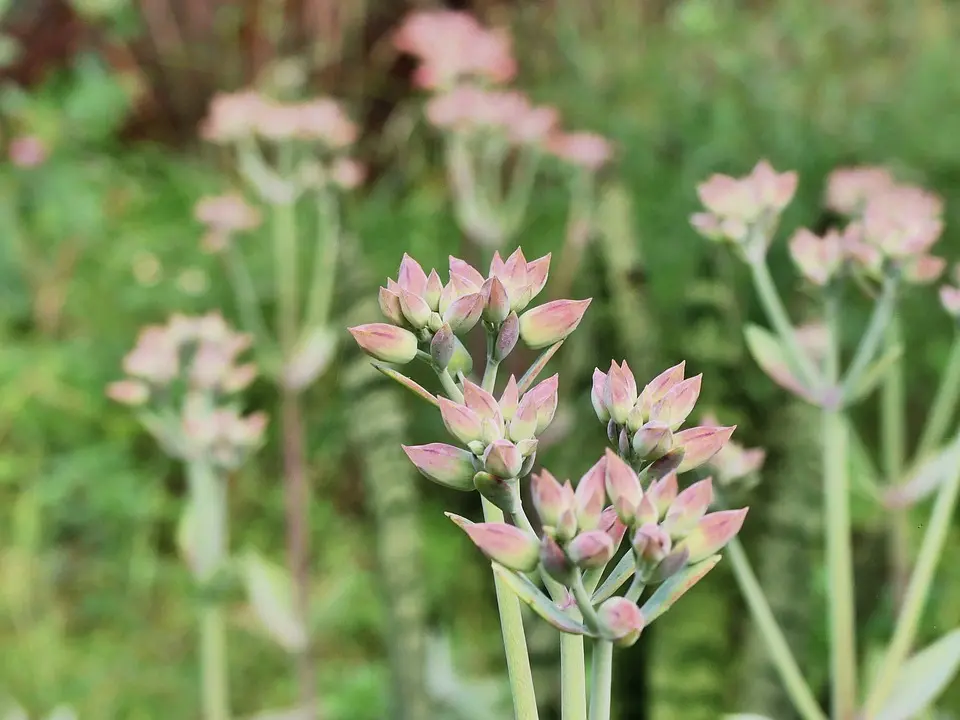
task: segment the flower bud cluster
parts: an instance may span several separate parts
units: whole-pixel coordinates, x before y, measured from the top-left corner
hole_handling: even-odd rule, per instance
[[[194,217],[206,227],[207,232],[201,242],[203,249],[208,252],[213,253],[224,250],[234,234],[255,229],[261,224],[261,213],[249,204],[239,193],[232,192],[223,195],[204,197],[198,201],[194,209]]]
[[[558,300],[527,310],[529,304],[545,286],[549,271],[550,255],[528,262],[519,248],[505,260],[495,252],[487,278],[463,260],[451,257],[449,263],[449,280],[445,285],[434,268],[428,275],[416,260],[405,254],[396,281],[389,279],[379,293],[380,308],[389,323],[375,323],[351,328],[350,332],[364,351],[381,361],[402,364],[410,362],[421,352],[430,356],[435,366],[452,374],[469,374],[473,362],[459,338],[481,323],[494,338],[494,360],[500,362],[513,350],[519,339],[533,349],[547,347],[567,337],[579,324],[591,300]]]
[[[110,384],[107,393],[114,400],[140,409],[142,421],[172,456],[185,460],[205,460],[223,468],[234,469],[261,443],[266,426],[266,417],[262,412],[244,416],[233,398],[252,383],[257,374],[256,364],[239,362],[239,356],[251,346],[251,336],[232,331],[219,313],[211,313],[202,317],[173,316],[164,326],[148,326],[142,330],[135,346],[124,358],[123,367],[128,378]]]
[[[738,178],[716,173],[699,185],[696,191],[707,212],[694,214],[690,222],[698,232],[709,240],[727,242],[736,246],[751,257],[762,257],[768,247],[773,229],[779,216],[793,198],[797,189],[798,177],[795,172],[778,173],[766,160],[760,160],[748,176]]]
[[[679,430],[694,408],[700,392],[701,375],[684,380],[685,361],[667,369],[651,381],[640,392],[633,374],[626,362],[619,365],[613,361],[608,372],[594,370],[591,400],[598,419],[607,425],[608,438],[621,455],[635,465],[644,465],[647,477],[661,477],[674,470],[682,472],[698,467],[712,458],[730,438],[735,427],[711,427],[703,426]]]

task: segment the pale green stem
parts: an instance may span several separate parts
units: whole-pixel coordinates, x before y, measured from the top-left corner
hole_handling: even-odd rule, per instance
[[[612,685],[612,666],[613,646],[611,642],[606,640],[595,640],[593,646],[591,691],[589,720],[610,720]]]
[[[636,603],[642,594],[646,586],[646,582],[638,572],[634,576],[630,586],[625,594],[625,597],[632,602]]]
[[[234,242],[230,241],[223,254],[225,264],[231,285],[234,291],[242,323],[246,331],[252,334],[257,340],[258,346],[266,346],[275,351],[275,341],[267,328],[260,308],[260,304],[253,281],[240,249],[236,247]]]
[[[494,358],[494,345],[496,341],[495,333],[487,332],[486,337],[487,355],[486,364],[482,380],[482,389],[492,394],[495,389],[497,376],[499,365],[499,361]]]
[[[842,413],[837,407],[826,407],[822,409],[823,475],[826,521],[825,526],[825,540],[827,559],[832,691],[832,720],[853,720],[856,712],[857,698],[856,628],[853,580],[852,544],[849,498],[846,424]],[[837,382],[839,359],[837,297],[828,296],[826,314],[829,337],[825,369],[827,386],[833,386]]]
[[[827,720],[815,698],[801,671],[751,566],[748,558],[738,538],[734,537],[727,545],[727,556],[730,560],[734,575],[752,616],[758,627],[772,661],[796,710],[803,720]]]
[[[893,489],[901,482],[905,460],[905,408],[903,364],[901,355],[893,363],[886,374],[882,387],[881,404],[881,445],[883,452],[884,473],[888,487]],[[888,543],[891,583],[896,608],[900,606],[904,590],[909,577],[911,559],[909,549],[910,530],[909,525],[909,509],[897,507],[891,514],[889,521]],[[901,341],[900,321],[894,316],[887,329],[887,348],[898,347]]]
[[[593,606],[592,598],[584,586],[581,571],[577,568],[574,572],[571,588],[575,599],[583,617],[584,622],[591,631],[598,632],[600,628],[600,620]]]
[[[934,403],[923,430],[918,446],[916,460],[922,462],[944,439],[960,398],[960,333],[954,339],[946,368],[935,397]]]
[[[848,397],[850,393],[855,391],[858,383],[870,363],[876,356],[894,311],[898,281],[892,274],[885,277],[881,296],[875,305],[866,331],[863,336],[842,382],[844,397]]]
[[[873,718],[881,707],[914,643],[922,614],[929,596],[934,575],[949,533],[952,519],[960,492],[960,465],[939,489],[908,587],[891,641],[867,699],[865,717]]]
[[[201,610],[200,630],[201,636],[201,660],[203,715],[204,720],[229,720],[226,645],[226,631],[221,608],[213,604],[206,604]]]
[[[509,236],[515,235],[521,226],[535,181],[540,160],[540,154],[538,150],[532,147],[522,147],[519,151],[508,192],[504,215],[506,231]]]
[[[501,627],[515,716],[515,720],[535,720],[539,717],[519,599],[495,574],[495,586],[500,618]],[[482,500],[485,521],[491,523],[504,522],[504,516],[502,511],[485,498]]]
[[[818,374],[808,354],[801,348],[793,325],[788,316],[771,276],[765,258],[748,261],[755,288],[764,311],[787,351],[788,361],[797,377],[808,389],[816,389],[819,379]]]
[[[277,296],[276,319],[277,329],[281,351],[285,363],[289,362],[291,353],[297,338],[298,311],[297,307],[298,289],[298,267],[296,209],[293,203],[274,204],[273,213],[273,239],[275,270],[275,285]],[[281,157],[281,173],[286,173],[291,161],[289,147],[283,145],[280,149]]]
[[[445,368],[442,370],[438,370],[437,374],[444,390],[450,399],[461,404],[464,400],[463,392],[458,387],[447,369]]]
[[[317,236],[313,260],[313,270],[306,313],[305,331],[324,326],[328,321],[335,285],[335,275],[340,236],[340,228],[337,203],[328,185],[317,191]]]

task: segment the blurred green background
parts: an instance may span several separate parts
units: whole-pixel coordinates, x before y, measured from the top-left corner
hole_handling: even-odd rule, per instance
[[[407,63],[389,48],[388,32],[415,3],[322,0],[0,0],[8,8],[0,41],[0,287],[0,686],[38,719],[65,702],[82,718],[197,718],[194,590],[176,551],[175,532],[184,490],[182,470],[163,456],[129,412],[103,395],[141,326],[177,312],[236,311],[220,265],[201,251],[193,207],[199,196],[231,187],[229,169],[195,134],[210,95],[279,72],[300,72],[311,93],[341,96],[364,129],[360,147],[372,177],[347,203],[345,224],[357,247],[345,259],[336,303],[341,323],[376,320],[366,301],[409,251],[427,267],[445,268],[447,254],[469,254],[453,220],[435,136],[423,126]],[[690,373],[705,373],[701,407],[738,426],[739,442],[770,451],[763,483],[753,494],[744,539],[807,674],[822,688],[826,670],[822,606],[816,421],[763,376],[746,355],[739,326],[748,318],[763,322],[742,269],[696,236],[686,219],[697,207],[695,184],[713,172],[746,173],[760,157],[801,174],[800,189],[783,225],[821,227],[824,177],[839,164],[889,164],[903,179],[926,185],[946,198],[947,229],[938,251],[956,261],[956,221],[960,215],[960,3],[928,0],[658,0],[485,2],[469,6],[488,22],[510,24],[521,64],[519,85],[537,101],[558,106],[568,126],[598,131],[616,143],[617,162],[600,177],[596,229],[577,272],[563,264],[567,189],[547,179],[536,192],[521,242],[529,258],[554,251],[554,275],[570,274],[572,297],[595,297],[586,320],[558,358],[565,437],[540,455],[558,477],[579,476],[604,446],[588,402],[592,367],[625,357],[641,378],[686,358]],[[318,685],[328,720],[399,718],[391,697],[428,692],[438,718],[505,717],[502,655],[492,587],[483,560],[441,514],[445,509],[476,517],[480,505],[411,477],[398,443],[435,441],[444,431],[431,408],[363,373],[364,361],[344,342],[336,365],[307,394]],[[615,715],[622,720],[708,720],[737,709],[791,717],[728,573],[719,569],[619,659]],[[231,607],[230,658],[234,710],[239,718],[291,703],[295,693],[289,660],[262,635],[238,592]],[[279,447],[275,437],[231,482],[232,547],[253,547],[283,562],[283,501]],[[911,433],[924,416],[954,332],[929,287],[911,294],[905,307]],[[864,512],[857,539],[863,653],[869,657],[891,627],[881,523]],[[960,530],[954,530],[926,621],[930,631],[960,626]],[[383,516],[423,552],[397,556],[417,607],[405,614],[390,611],[397,574],[384,573]],[[552,630],[531,619],[530,632],[546,719],[556,717],[556,640]],[[396,664],[424,663],[398,691],[391,682],[390,648],[399,616],[425,642]],[[7,142],[19,133],[41,138],[49,154],[36,168],[18,167],[6,159]],[[774,273],[802,318],[803,297],[782,243],[770,250]],[[249,395],[250,407],[274,409],[274,390],[258,383]],[[954,688],[941,705],[946,717],[960,718],[960,689]],[[859,417],[867,443],[877,436],[870,402]],[[253,265],[257,283],[270,287],[266,259]]]

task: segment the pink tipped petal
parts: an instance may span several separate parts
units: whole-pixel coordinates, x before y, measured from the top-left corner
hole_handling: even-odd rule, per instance
[[[484,390],[473,382],[466,380],[463,384],[464,404],[473,411],[482,419],[489,419],[502,428],[503,426],[503,417],[499,405],[493,395]]]
[[[547,255],[530,262],[527,265],[527,280],[530,291],[530,300],[534,299],[544,288],[548,279],[551,256],[549,252]]]
[[[612,361],[606,377],[602,398],[605,406],[614,420],[619,425],[624,425],[637,399],[635,393],[631,395],[631,385],[621,367]]]
[[[708,514],[701,518],[694,529],[684,539],[677,548],[685,548],[688,552],[688,563],[693,564],[701,561],[714,554],[724,547],[741,530],[749,508],[721,511]]]
[[[513,418],[514,414],[518,408],[519,400],[519,391],[515,376],[511,374],[500,398],[499,405],[505,420],[509,420]]]
[[[425,327],[429,321],[431,315],[431,311],[425,300],[420,296],[405,289],[401,289],[400,294],[400,305],[403,315],[412,326],[417,329]]]
[[[663,398],[672,387],[684,380],[685,361],[682,361],[676,365],[665,370],[647,384],[642,391],[640,398],[642,406],[648,410],[657,402]]]
[[[401,307],[399,295],[391,290],[381,287],[379,290],[378,300],[380,308],[384,316],[393,324],[400,326],[405,325],[406,321]]]
[[[712,479],[708,478],[693,484],[678,494],[667,512],[663,525],[675,539],[683,537],[691,531],[705,514],[714,498]]]
[[[400,287],[418,296],[424,295],[427,287],[427,276],[422,267],[417,261],[405,253],[400,266],[398,274],[398,283]]]
[[[684,451],[684,457],[677,471],[681,473],[696,468],[710,460],[732,436],[736,426],[716,428],[697,427],[679,432],[674,437],[674,447],[681,447]]]
[[[510,315],[511,309],[510,299],[507,291],[500,279],[495,276],[485,281],[481,290],[485,302],[484,317],[487,321],[497,324],[502,323]]]
[[[482,286],[484,282],[484,278],[480,272],[471,265],[465,261],[450,255],[449,260],[449,268],[451,275],[456,274],[461,276],[470,282],[478,288]]]
[[[533,474],[531,481],[531,491],[533,503],[542,524],[546,526],[557,527],[563,513],[572,509],[572,499],[552,474],[544,470],[539,474]]]
[[[607,448],[606,453],[605,489],[621,521],[629,525],[634,523],[637,510],[643,496],[643,491],[636,473],[629,465],[611,450]]]
[[[440,297],[443,289],[443,284],[436,270],[432,269],[428,277],[425,291],[423,297],[430,309],[435,312],[438,311]]]
[[[636,604],[624,597],[617,596],[608,599],[601,605],[597,611],[602,631],[605,637],[611,640],[621,647],[628,647],[636,643],[645,625],[645,621],[642,613]]]
[[[413,360],[416,356],[418,348],[418,341],[414,334],[402,328],[384,323],[375,323],[349,328],[349,331],[361,348],[368,354],[382,361],[391,363],[404,364]]]
[[[466,445],[481,438],[482,428],[481,418],[474,412],[464,405],[453,402],[441,396],[437,398],[439,403],[442,419],[448,431],[461,442]]]
[[[617,551],[612,539],[604,530],[595,530],[578,534],[570,543],[567,548],[568,556],[573,563],[584,569],[594,569],[604,567]]]
[[[516,445],[506,440],[496,440],[488,446],[483,456],[484,468],[491,474],[499,478],[509,479],[518,477],[523,464],[523,455]]]
[[[481,293],[477,292],[461,297],[453,301],[443,314],[443,321],[448,323],[456,334],[463,334],[469,332],[479,321],[484,308],[484,302]]]
[[[536,536],[506,523],[489,523],[461,524],[454,519],[481,551],[489,558],[512,570],[520,572],[530,572],[536,569],[539,562],[540,542]]]
[[[450,445],[438,443],[416,446],[402,446],[405,453],[421,474],[430,480],[446,487],[462,491],[471,491],[475,489],[473,479],[475,472],[472,455],[468,452]]]
[[[540,382],[524,394],[524,399],[530,398],[530,401],[537,407],[537,421],[536,434],[540,436],[553,420],[558,406],[559,374],[554,375]]]
[[[599,525],[602,512],[605,506],[605,481],[607,458],[605,456],[592,466],[580,480],[575,490],[576,512],[579,528],[587,531],[596,529]]]
[[[610,418],[610,413],[604,400],[604,389],[607,375],[598,369],[594,369],[591,392],[591,402],[598,419],[602,423],[607,423]]]
[[[521,401],[514,417],[510,422],[509,431],[509,437],[513,442],[517,442],[535,437],[537,430],[537,405],[528,393]]]
[[[650,413],[650,420],[663,424],[674,430],[679,428],[692,411],[699,397],[701,389],[702,374],[683,381],[673,386],[662,399],[655,403]]]
[[[526,311],[520,318],[520,337],[530,349],[540,349],[545,348],[566,338],[577,328],[590,304],[591,299],[577,301],[571,300],[561,300],[553,301]]]
[[[671,472],[652,484],[647,492],[647,496],[650,497],[658,511],[659,517],[663,517],[672,503],[678,495],[679,489],[677,472]]]

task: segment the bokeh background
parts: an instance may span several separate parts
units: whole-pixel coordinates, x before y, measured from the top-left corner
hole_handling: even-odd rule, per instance
[[[197,135],[211,95],[281,75],[297,77],[305,94],[339,96],[363,128],[359,154],[370,170],[365,186],[348,197],[345,224],[357,248],[343,259],[336,304],[339,329],[356,317],[407,250],[427,266],[445,267],[447,253],[471,255],[453,219],[436,136],[421,120],[422,99],[409,81],[412,63],[392,49],[388,34],[417,3],[398,0],[4,0],[0,61],[0,628],[0,686],[38,718],[62,701],[91,719],[198,718],[195,594],[174,540],[185,487],[181,466],[164,457],[130,412],[104,396],[139,328],[176,312],[237,312],[217,259],[203,253],[193,207],[199,197],[231,187],[231,169]],[[570,125],[602,133],[616,145],[616,162],[601,174],[594,229],[576,268],[564,262],[568,191],[560,181],[538,185],[521,240],[529,258],[554,250],[554,273],[570,283],[570,296],[596,298],[583,324],[560,354],[562,431],[540,457],[557,475],[578,477],[602,450],[604,438],[589,409],[589,378],[594,365],[625,357],[641,378],[682,360],[705,377],[701,407],[738,426],[738,439],[770,453],[743,538],[803,666],[818,688],[826,678],[816,416],[775,387],[748,359],[739,327],[748,318],[763,322],[742,269],[695,234],[686,220],[697,204],[695,185],[712,172],[746,173],[760,157],[801,174],[800,190],[783,223],[821,228],[823,180],[838,165],[883,164],[946,198],[947,229],[938,251],[955,261],[960,196],[960,3],[943,0],[609,0],[602,2],[465,1],[447,4],[512,28],[520,66],[519,85],[536,101],[556,106]],[[366,361],[345,342],[335,364],[306,395],[318,684],[328,720],[399,719],[404,697],[429,694],[436,718],[505,718],[503,659],[488,566],[441,512],[478,515],[476,498],[448,493],[412,475],[398,443],[434,441],[444,430],[429,407],[363,370]],[[722,565],[619,658],[614,709],[619,720],[711,720],[738,709],[792,717],[728,573]],[[239,592],[230,607],[232,702],[238,718],[290,704],[296,695],[290,661],[260,632]],[[284,559],[282,473],[275,427],[265,448],[231,480],[231,543]],[[929,403],[954,332],[930,288],[912,294],[905,306],[911,435]],[[882,522],[867,510],[856,517],[863,654],[888,635],[891,620]],[[960,626],[960,531],[954,529],[925,623],[928,632]],[[552,630],[532,619],[528,629],[546,718],[556,718],[557,639]],[[802,318],[805,298],[781,242],[770,250],[774,272]],[[9,138],[26,133],[42,142],[44,158],[31,168],[7,159]],[[273,409],[275,390],[260,382],[248,393],[250,406]],[[869,402],[857,419],[869,444],[878,436]],[[960,687],[941,703],[948,717],[960,717]],[[253,265],[257,283],[270,287],[266,259]]]

